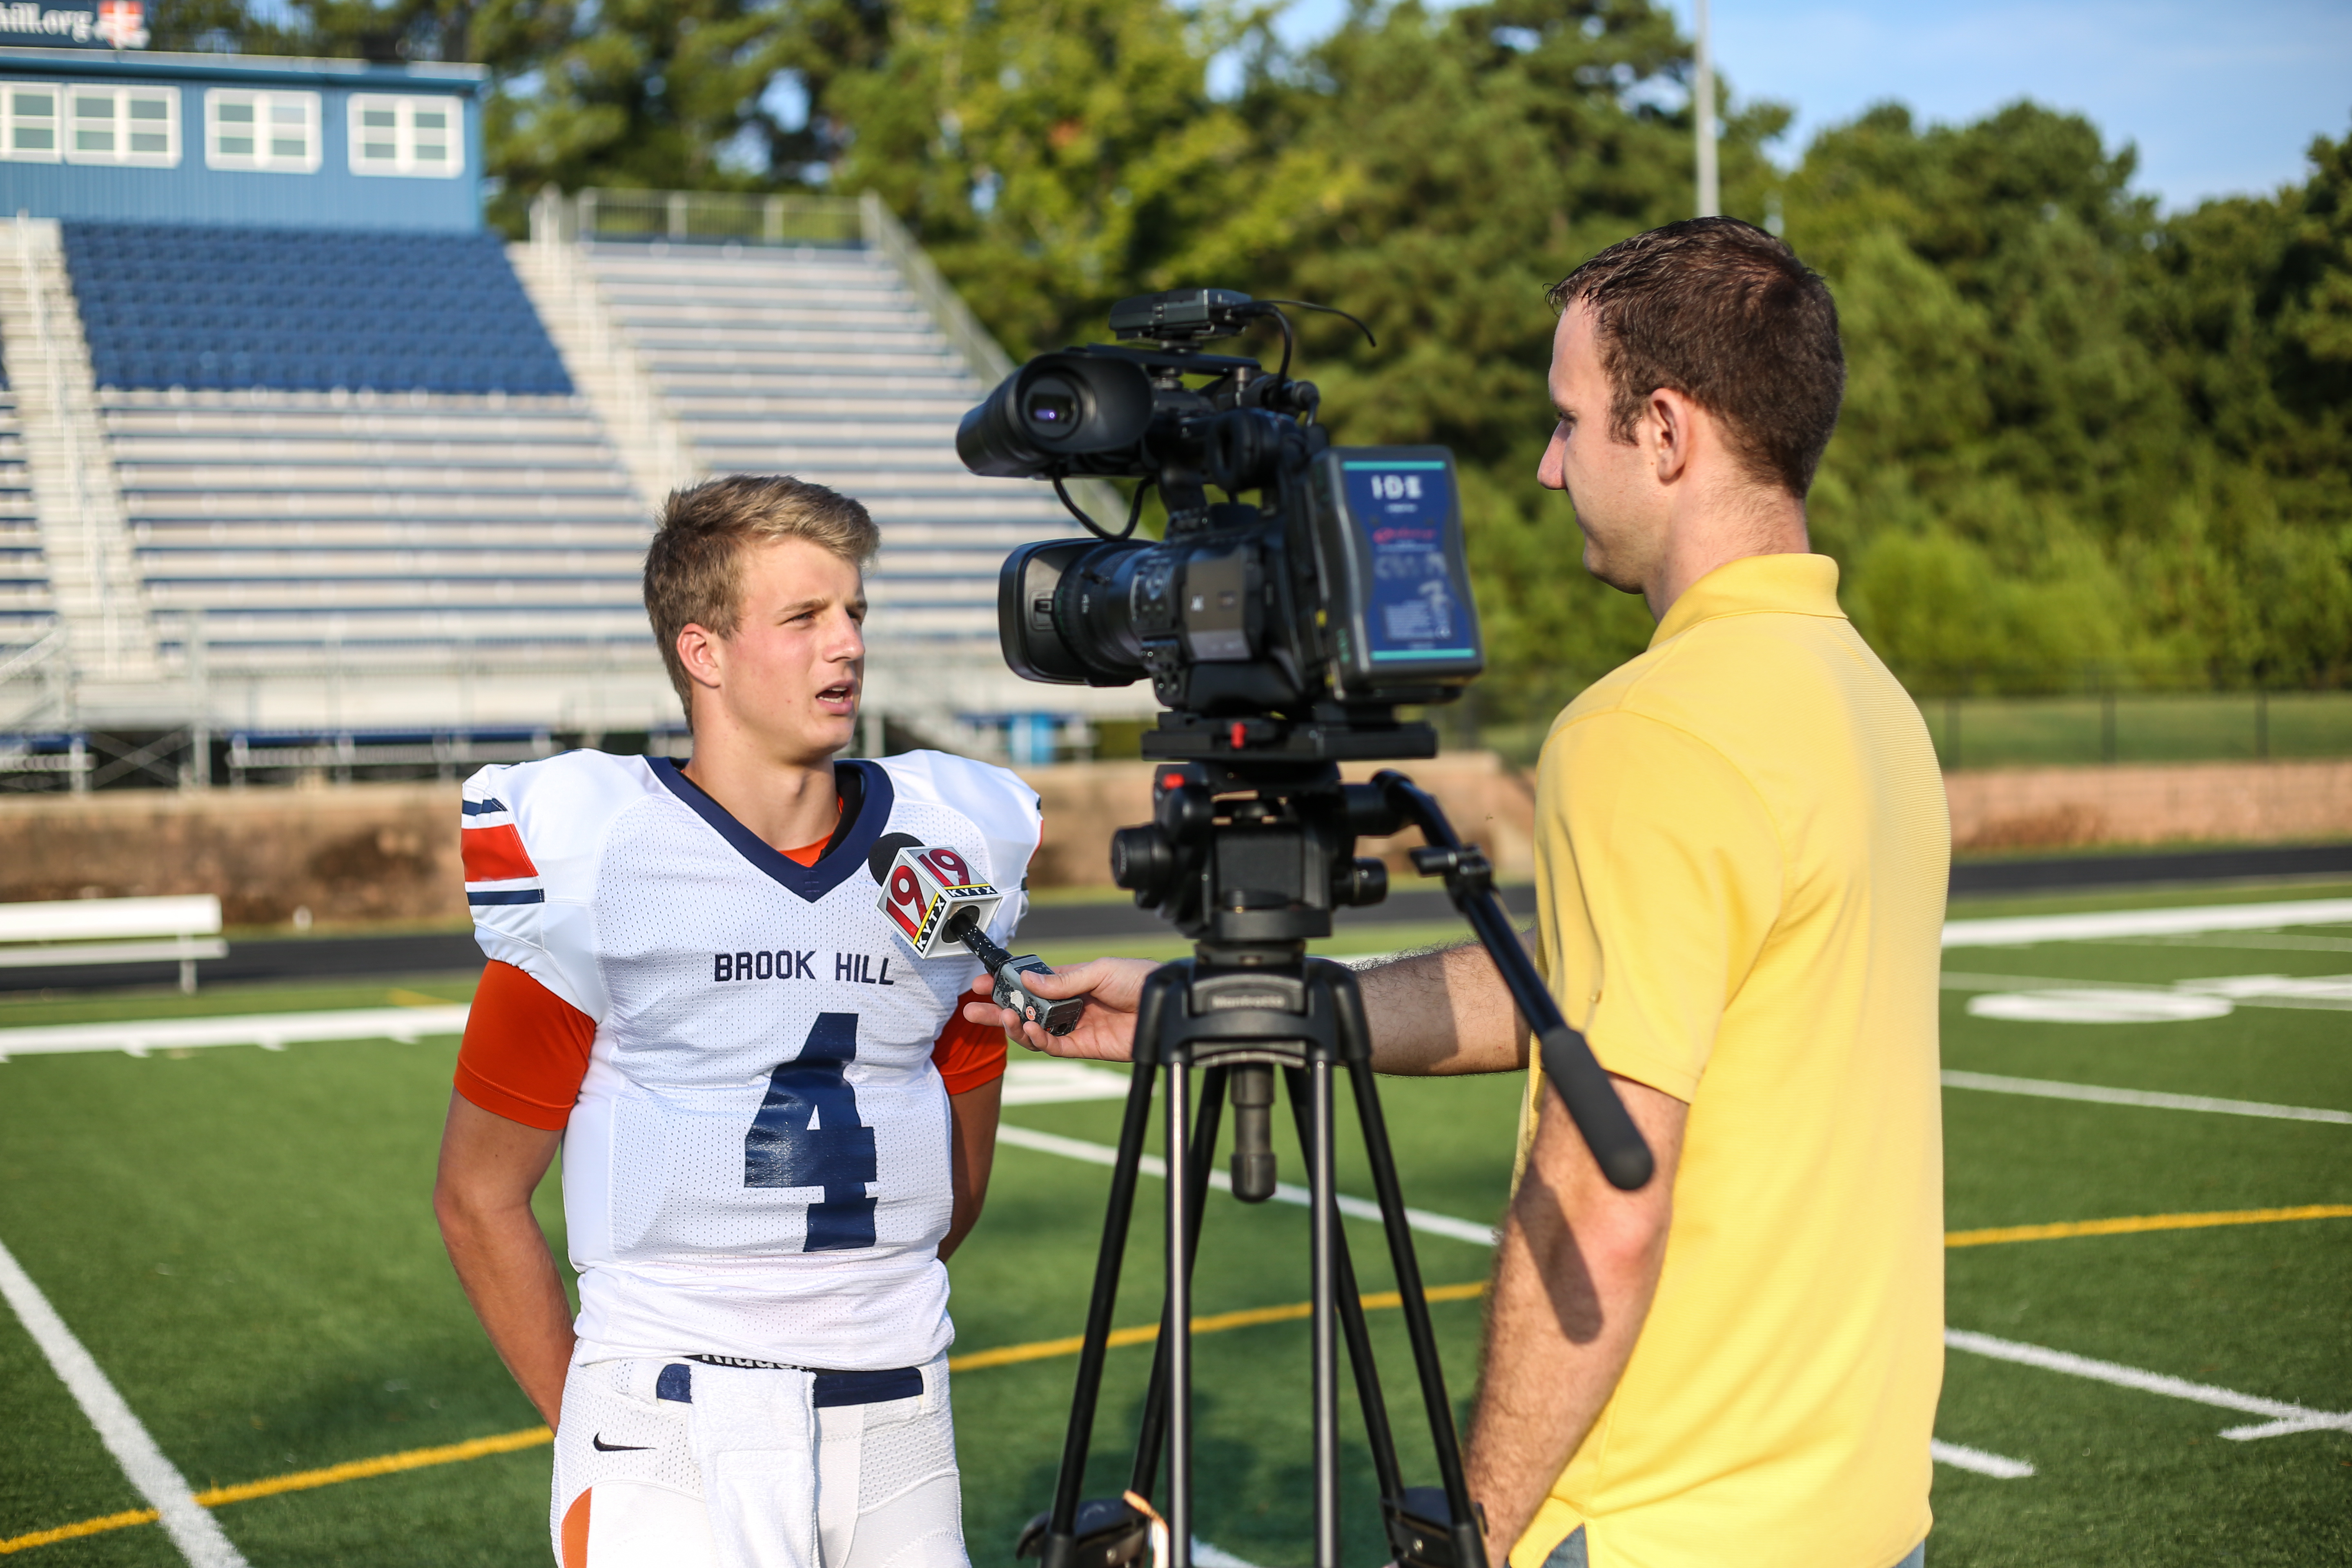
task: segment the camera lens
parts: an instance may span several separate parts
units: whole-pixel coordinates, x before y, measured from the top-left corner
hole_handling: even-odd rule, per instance
[[[1024,403],[1024,416],[1032,430],[1040,437],[1055,439],[1066,438],[1076,429],[1084,408],[1076,390],[1060,377],[1041,377],[1029,390]]]

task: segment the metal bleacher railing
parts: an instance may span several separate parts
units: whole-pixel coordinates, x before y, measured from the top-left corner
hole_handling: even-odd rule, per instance
[[[862,246],[887,258],[975,375],[992,384],[1012,373],[1013,363],[877,193],[868,191],[856,197],[625,190],[589,187],[568,198],[551,188],[541,195],[548,236],[554,240],[653,240],[760,246]]]

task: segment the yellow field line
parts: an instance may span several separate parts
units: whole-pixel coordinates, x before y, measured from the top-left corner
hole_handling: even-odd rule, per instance
[[[467,1460],[552,1443],[552,1432],[544,1426],[437,1447],[420,1448],[197,1492],[194,1498],[201,1506],[211,1507],[414,1469]]]
[[[2037,1240],[2330,1218],[2352,1217],[2352,1205],[2318,1205],[2295,1207],[2165,1215],[1990,1228],[1948,1233],[1944,1241],[1948,1248]]]
[[[56,1542],[154,1521],[159,1516],[154,1510],[136,1510],[91,1519],[0,1541],[0,1554],[6,1554]]]
[[[500,1454],[549,1444],[553,1436],[544,1426],[446,1445],[405,1451],[198,1492],[194,1500],[211,1507]],[[1957,1247],[2070,1237],[2332,1218],[2352,1217],[2352,1205],[2316,1205],[2295,1207],[2125,1217],[1946,1233],[1946,1247]],[[137,1509],[0,1540],[0,1555],[155,1521],[155,1510]],[[971,1371],[1077,1354],[1083,1339],[1073,1336],[968,1353],[950,1360],[951,1371]],[[1291,1303],[1194,1318],[1192,1328],[1197,1335],[1309,1317],[1309,1303]],[[1484,1281],[1433,1287],[1424,1293],[1430,1301],[1468,1300],[1484,1294]],[[1158,1334],[1157,1323],[1114,1330],[1108,1339],[1113,1348],[1150,1342]],[[1397,1309],[1402,1304],[1399,1291],[1369,1293],[1359,1299],[1367,1310]]]

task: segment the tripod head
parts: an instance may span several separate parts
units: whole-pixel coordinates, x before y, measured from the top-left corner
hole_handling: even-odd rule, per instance
[[[1558,1090],[1607,1179],[1623,1191],[1644,1185],[1654,1167],[1651,1152],[1581,1036],[1567,1025],[1492,893],[1493,867],[1475,847],[1460,842],[1434,798],[1392,770],[1363,784],[1343,783],[1333,759],[1249,755],[1237,721],[1232,751],[1212,759],[1155,763],[1153,822],[1117,832],[1111,844],[1114,880],[1135,892],[1139,906],[1159,909],[1196,944],[1196,970],[1296,968],[1308,941],[1330,935],[1335,909],[1375,905],[1386,898],[1389,878],[1383,861],[1354,854],[1357,837],[1391,835],[1417,824],[1428,841],[1412,856],[1416,870],[1444,879],[1447,891],[1493,959],[1534,1039],[1547,1078]],[[1369,737],[1363,730],[1334,725],[1319,750],[1328,758],[1360,755]],[[1423,726],[1384,725],[1375,733],[1400,750],[1417,749]],[[1302,750],[1294,731],[1282,750]]]

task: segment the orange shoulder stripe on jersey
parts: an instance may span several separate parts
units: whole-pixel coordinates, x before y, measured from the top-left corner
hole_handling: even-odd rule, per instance
[[[539,876],[516,827],[509,823],[496,826],[465,828],[460,836],[465,879],[470,882],[519,879]]]

